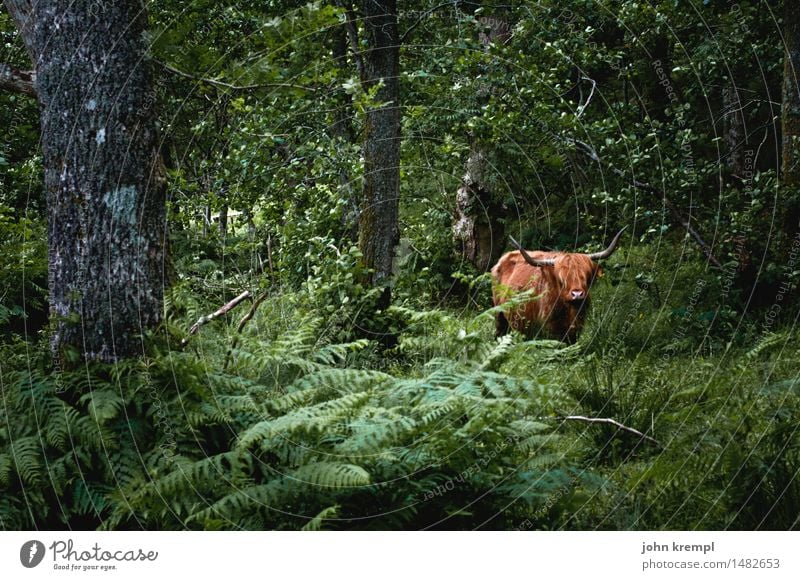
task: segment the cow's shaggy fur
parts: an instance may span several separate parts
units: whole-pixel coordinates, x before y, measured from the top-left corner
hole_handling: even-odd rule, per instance
[[[503,255],[492,270],[493,282],[493,299],[495,306],[505,303],[517,292],[533,289],[534,297],[529,301],[506,312],[497,313],[497,335],[502,335],[508,332],[509,327],[519,331],[531,338],[541,331],[553,338],[571,343],[575,341],[582,328],[590,302],[589,290],[594,280],[602,274],[601,268],[588,255],[579,253],[549,252],[534,251],[527,253],[536,260],[555,259],[554,266],[533,266],[527,263],[519,251],[512,251]],[[574,301],[572,291],[582,292],[583,299]]]

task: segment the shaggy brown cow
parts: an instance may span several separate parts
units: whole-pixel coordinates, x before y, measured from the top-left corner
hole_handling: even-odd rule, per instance
[[[521,332],[530,338],[539,330],[543,330],[552,337],[573,344],[582,327],[590,302],[589,290],[594,280],[602,275],[602,270],[596,261],[609,257],[615,250],[625,228],[622,228],[605,250],[591,254],[535,251],[527,252],[511,237],[511,242],[518,250],[504,254],[492,270],[493,282],[493,301],[495,306],[503,304],[519,292],[532,289],[535,297],[525,303],[508,311],[497,313],[497,337],[506,334],[510,327]]]

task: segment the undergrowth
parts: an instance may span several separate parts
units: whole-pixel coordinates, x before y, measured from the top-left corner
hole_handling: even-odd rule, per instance
[[[8,341],[2,348],[0,424],[0,528],[8,529],[558,529],[797,529],[800,510],[797,339],[790,329],[763,334],[751,345],[708,346],[704,340],[681,346],[657,336],[650,347],[635,343],[653,321],[634,312],[625,334],[609,335],[596,325],[614,314],[613,284],[606,287],[605,306],[594,311],[584,338],[570,348],[553,341],[493,336],[493,309],[479,314],[394,306],[384,314],[395,326],[399,340],[391,351],[366,338],[345,340],[346,305],[339,305],[336,317],[316,315],[310,294],[279,292],[269,296],[239,333],[237,319],[209,323],[181,349],[190,322],[210,310],[191,289],[179,283],[170,295],[164,331],[148,338],[148,356],[111,366],[93,365],[60,373],[48,366],[46,352]],[[575,417],[612,419],[654,439],[655,443],[610,424],[590,424]]]

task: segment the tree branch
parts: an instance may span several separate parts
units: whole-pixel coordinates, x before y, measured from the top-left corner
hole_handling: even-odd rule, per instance
[[[619,429],[633,434],[655,445],[660,448],[664,446],[657,440],[633,428],[625,426],[613,419],[607,418],[595,418],[576,415],[571,416],[562,416],[556,417],[557,420],[566,421],[576,421],[590,423],[609,424]]]
[[[237,326],[237,334],[234,338],[228,351],[223,366],[223,370],[227,370],[229,363],[232,361],[233,353],[238,345],[239,337],[246,325],[253,317],[258,308],[269,295],[269,291],[263,291],[253,302],[249,310],[239,322]]]
[[[287,88],[298,89],[310,92],[316,92],[317,89],[296,84],[288,83],[266,83],[247,85],[236,85],[214,79],[198,76],[182,71],[154,58],[153,60],[167,71],[178,76],[204,83],[223,89],[237,91],[245,91],[266,88]]]
[[[251,296],[250,291],[244,291],[238,296],[214,312],[208,315],[200,317],[194,325],[189,329],[189,334],[193,335],[197,333],[202,325],[204,325],[226,314],[246,299]],[[181,341],[181,346],[184,347],[188,344],[189,338],[187,337]]]
[[[4,4],[8,12],[13,20],[22,40],[32,64],[34,67],[37,60],[33,37],[33,27],[31,19],[33,8],[31,0],[4,0]]]
[[[405,33],[401,36],[400,41],[401,45],[405,44],[406,39],[410,33],[428,17],[434,12],[442,8],[450,6],[456,7],[457,3],[457,0],[451,0],[437,5],[423,13],[413,24],[406,29]]]
[[[666,196],[662,191],[649,184],[633,179],[632,184],[639,189],[652,193],[661,197],[667,207],[673,215],[687,231],[701,249],[710,263],[720,270],[724,270],[724,267],[714,255],[711,248],[694,228],[686,217],[680,211],[676,205],[670,200]],[[625,177],[624,172],[612,167],[612,171],[620,177]]]
[[[237,328],[237,332],[240,333],[242,332],[246,324],[251,320],[255,313],[258,308],[264,300],[268,297],[269,293],[265,291],[254,300],[249,311],[245,315],[239,322]]]
[[[718,259],[714,255],[710,246],[700,235],[672,201],[668,199],[664,192],[653,186],[647,183],[632,179],[632,185],[637,188],[659,196],[661,198],[676,220],[679,221],[701,249],[710,263],[715,267],[723,271],[724,268]],[[583,142],[573,138],[565,137],[565,140],[575,145],[579,145],[578,149],[591,159],[601,165],[604,164],[594,148]],[[614,174],[622,178],[626,178],[625,173],[617,168],[609,164],[605,164]]]
[[[35,71],[20,71],[4,63],[0,63],[0,90],[22,94],[35,98],[37,97],[37,93],[35,85]]]
[[[596,81],[586,76],[582,76],[580,80],[587,80],[592,83],[592,87],[590,93],[587,98],[585,102],[579,105],[576,114],[576,118],[580,118],[588,106],[591,101],[595,91],[596,87]]]
[[[344,25],[352,52],[359,78],[363,80],[365,76],[365,70],[363,60],[358,45],[358,32],[355,24],[356,18],[352,6],[349,2],[341,2],[340,5],[345,11],[346,20]]]

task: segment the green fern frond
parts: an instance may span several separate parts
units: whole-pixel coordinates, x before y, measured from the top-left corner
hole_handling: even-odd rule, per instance
[[[265,402],[265,408],[271,412],[277,414],[284,413],[296,407],[307,405],[322,398],[327,390],[323,388],[311,388],[285,394]]]
[[[560,463],[564,460],[564,453],[544,453],[528,458],[524,464],[524,469],[540,469],[547,468]]]
[[[87,407],[90,414],[95,421],[102,423],[115,418],[123,408],[125,403],[119,393],[109,389],[94,389],[89,393],[83,395],[80,400],[81,403],[88,403]]]
[[[308,433],[321,431],[326,427],[338,421],[344,416],[365,403],[371,394],[360,392],[347,395],[308,407],[301,408],[286,415],[277,418],[259,422],[248,429],[239,437],[238,446],[242,448],[248,448],[278,436],[290,436],[298,432]]]
[[[360,392],[378,385],[393,378],[389,375],[378,371],[333,368],[312,373],[301,378],[288,387],[289,391],[312,389],[327,390],[334,394],[355,393]]]
[[[250,395],[219,395],[215,397],[214,402],[219,410],[226,418],[230,418],[237,414],[242,413],[254,412],[257,413],[261,411],[260,407],[256,403]]]
[[[13,465],[12,457],[7,453],[2,453],[0,456],[0,485],[6,488],[9,484]]]
[[[143,459],[134,445],[133,441],[128,440],[118,448],[117,452],[108,454],[108,462],[111,475],[110,479],[114,482],[116,487],[127,489],[138,488],[145,483],[146,477]]]
[[[223,519],[234,527],[241,516],[257,510],[279,505],[286,495],[289,488],[284,479],[278,479],[266,484],[249,486],[227,495],[207,508],[197,511],[187,519],[187,523],[198,522],[202,523],[207,520]]]
[[[321,530],[326,520],[337,518],[340,509],[338,505],[326,507],[300,529],[303,531],[317,531]]]
[[[79,418],[79,413],[73,408],[54,397],[47,397],[41,401],[41,411],[47,422],[42,430],[44,434],[48,444],[57,449],[62,450],[66,449],[68,445],[72,428],[75,426]]]
[[[36,484],[41,480],[42,472],[42,449],[39,437],[32,436],[17,439],[12,442],[10,447],[10,451],[14,464],[15,471],[18,473],[23,483],[28,484]]]
[[[326,365],[333,366],[341,363],[345,361],[348,355],[362,350],[370,344],[369,340],[365,339],[361,339],[353,342],[338,344],[333,344],[325,346],[313,353],[312,357],[314,361]]]
[[[285,477],[303,483],[315,486],[336,489],[359,487],[368,485],[371,481],[369,473],[361,467],[353,464],[329,462],[319,462],[302,466]]]
[[[510,351],[514,347],[513,334],[507,334],[498,339],[488,352],[482,355],[478,367],[479,370],[496,370],[505,359]]]
[[[248,462],[247,455],[237,451],[230,451],[185,464],[178,464],[174,471],[154,481],[143,488],[142,494],[154,494],[160,496],[172,496],[178,493],[190,493],[211,488],[223,481],[237,479],[244,472]]]
[[[771,333],[766,335],[759,341],[757,345],[745,354],[746,359],[751,360],[758,358],[763,353],[779,345],[785,345],[789,338],[786,333]]]
[[[447,415],[456,411],[460,407],[454,402],[448,403],[432,403],[418,407],[418,412],[422,414],[419,420],[422,425],[427,426],[438,421]]]
[[[406,436],[415,432],[418,427],[417,422],[411,418],[386,410],[374,412],[369,418],[360,417],[350,423],[351,435],[333,449],[337,457],[360,458],[378,453],[387,448],[397,444]]]

